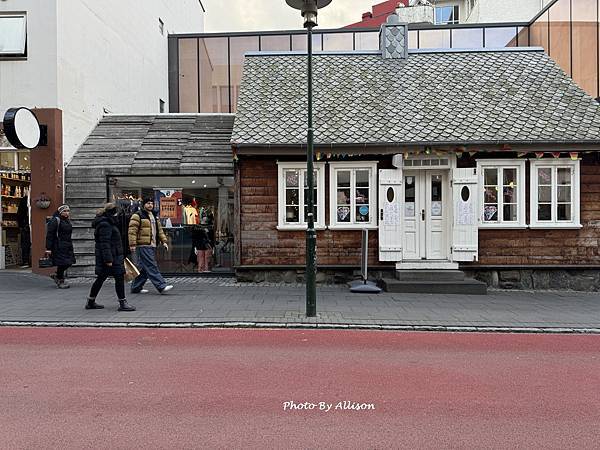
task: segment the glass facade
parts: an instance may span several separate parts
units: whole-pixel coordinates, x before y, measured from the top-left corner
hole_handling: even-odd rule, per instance
[[[409,49],[448,48],[493,48],[535,46],[542,47],[591,97],[600,97],[599,89],[600,53],[599,0],[556,0],[540,13],[531,23],[474,25],[410,26],[409,35]],[[172,99],[171,112],[235,112],[245,52],[254,51],[306,51],[307,45],[305,32],[300,31],[285,32],[212,34],[176,36],[178,54],[171,54],[169,58],[177,58],[178,78],[170,81],[178,83],[178,98]],[[379,32],[375,29],[316,30],[313,36],[313,51],[369,51],[379,49]]]
[[[154,198],[155,211],[160,220],[168,240],[169,249],[157,248],[157,260],[162,273],[185,274],[209,271],[214,272],[232,272],[234,247],[233,228],[233,177],[210,176],[212,177],[110,177],[108,181],[109,201],[114,202],[119,206],[125,218],[139,210],[141,198],[150,197]]]

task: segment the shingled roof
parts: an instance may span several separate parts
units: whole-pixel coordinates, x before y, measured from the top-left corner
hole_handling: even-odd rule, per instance
[[[132,174],[193,175],[206,174],[233,175],[233,162],[230,142],[233,123],[233,114],[165,114],[163,115],[113,115],[104,117],[76,153],[68,167],[72,173],[78,168],[95,169],[103,170],[107,173],[114,171],[120,174]]]
[[[317,145],[393,145],[529,143],[563,144],[568,143],[600,144],[600,105],[580,88],[540,49],[489,50],[410,53],[408,59],[382,59],[379,54],[323,54],[314,56],[314,103],[315,141]],[[306,143],[306,55],[292,54],[248,54],[246,58],[231,144],[237,147],[296,146]]]

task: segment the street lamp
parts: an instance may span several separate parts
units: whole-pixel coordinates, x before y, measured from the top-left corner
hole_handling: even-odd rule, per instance
[[[308,192],[306,246],[306,315],[309,317],[316,317],[316,271],[317,267],[316,256],[316,234],[314,222],[314,134],[312,112],[312,30],[317,24],[318,9],[323,8],[330,4],[332,0],[286,0],[286,3],[293,8],[300,10],[303,18],[304,16],[304,26],[307,30],[308,76],[308,108],[307,119],[308,123],[307,140],[307,178]]]

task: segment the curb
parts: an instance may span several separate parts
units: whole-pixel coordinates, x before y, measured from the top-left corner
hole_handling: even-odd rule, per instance
[[[134,322],[103,322],[35,321],[0,321],[0,327],[49,327],[72,328],[154,328],[175,329],[198,328],[212,329],[225,328],[287,329],[327,329],[360,330],[405,331],[440,332],[454,332],[501,333],[571,334],[600,334],[600,328],[538,327],[473,326],[403,325],[361,324],[311,323],[259,322],[167,322],[156,323]]]

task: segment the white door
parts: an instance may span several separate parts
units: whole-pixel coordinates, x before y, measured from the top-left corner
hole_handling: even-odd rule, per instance
[[[379,241],[379,261],[402,261],[402,215],[401,211],[402,205],[402,168],[397,169],[383,169],[379,170],[379,225],[378,229],[379,233],[378,237]]]
[[[438,260],[447,259],[448,255],[447,234],[447,226],[448,208],[446,207],[447,189],[447,171],[425,171],[426,195],[425,209],[426,247],[426,259],[431,260]]]
[[[447,237],[448,209],[446,203],[448,195],[447,189],[448,179],[447,171],[421,170],[410,171],[406,170],[404,176],[404,201],[403,230],[404,260],[444,260],[448,258],[448,241]]]
[[[478,216],[477,212],[478,204],[478,188],[477,190],[478,180],[475,168],[458,168],[453,170],[453,192],[454,214],[452,250],[452,257],[453,261],[478,261]]]

